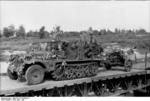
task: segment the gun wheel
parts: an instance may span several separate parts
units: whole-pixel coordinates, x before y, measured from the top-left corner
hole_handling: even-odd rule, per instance
[[[28,85],[33,85],[38,84],[42,82],[44,78],[44,70],[41,66],[37,65],[33,65],[29,67],[26,72],[25,77]]]

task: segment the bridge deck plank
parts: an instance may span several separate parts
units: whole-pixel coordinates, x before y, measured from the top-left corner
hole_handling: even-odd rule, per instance
[[[116,68],[108,71],[100,70],[98,74],[96,76],[92,77],[83,78],[71,80],[59,81],[46,80],[42,83],[37,85],[32,85],[30,86],[28,85],[24,82],[20,82],[15,80],[11,80],[6,76],[0,76],[0,95],[4,94],[8,95],[11,94],[15,94],[13,93],[18,92],[22,93],[27,92],[31,90],[37,91],[43,89],[43,88],[48,89],[50,89],[56,87],[64,87],[62,86],[66,85],[70,86],[68,85],[80,84],[84,82],[85,82],[89,83],[87,82],[102,80],[116,78],[128,76],[144,73],[145,73],[145,69],[139,69],[139,66],[143,66],[141,67],[143,68],[144,64],[145,63],[139,64],[137,66],[137,64],[133,66],[133,70],[132,68],[131,72],[126,72],[122,70],[124,69],[120,69],[120,70]]]

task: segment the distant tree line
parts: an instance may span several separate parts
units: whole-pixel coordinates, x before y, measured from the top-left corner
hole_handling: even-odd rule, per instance
[[[79,35],[84,33],[87,34],[87,33],[99,35],[112,34],[130,34],[128,33],[135,34],[145,34],[149,33],[145,31],[147,30],[143,29],[133,30],[117,29],[117,27],[114,31],[108,30],[110,29],[93,30],[92,27],[89,27],[89,29],[84,31],[76,32],[78,31],[66,32],[60,29],[62,28],[59,26],[54,27],[52,31],[49,32],[45,30],[45,26],[43,26],[38,30],[40,31],[33,31],[31,30],[27,32],[26,31],[23,25],[19,26],[19,28],[15,28],[15,26],[13,25],[9,25],[11,26],[5,27],[4,26],[3,30],[0,30],[0,38],[3,37],[10,38],[15,37],[19,37],[23,38],[28,37],[37,37],[42,39],[43,38],[53,37],[65,35],[68,36],[72,35],[74,36]]]

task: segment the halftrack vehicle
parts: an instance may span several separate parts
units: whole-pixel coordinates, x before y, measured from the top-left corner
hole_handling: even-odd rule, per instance
[[[126,72],[127,71],[128,72],[129,71],[133,68],[132,67],[133,62],[131,56],[130,57],[131,50],[130,50],[126,52],[120,49],[112,49],[111,51],[105,54],[105,58],[106,62],[105,61],[105,66],[108,70],[111,69],[112,66],[123,66]]]
[[[69,42],[63,41],[55,41],[36,43],[32,44],[26,54],[11,55],[9,60],[10,64],[8,68],[8,75],[11,79],[16,80],[22,81],[26,81],[28,85],[32,85],[41,83],[44,80],[45,74],[51,74],[52,78],[56,80],[66,80],[79,78],[88,77],[96,75],[102,61],[101,56],[102,55],[100,55],[103,50],[103,48],[95,42],[89,43],[88,42],[79,40],[80,41],[73,41]]]

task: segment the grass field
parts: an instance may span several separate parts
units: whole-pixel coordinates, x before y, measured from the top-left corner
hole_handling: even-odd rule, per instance
[[[105,45],[107,43],[117,43],[122,46],[125,47],[135,47],[140,50],[144,50],[143,51],[148,49],[149,47],[150,49],[150,35],[149,33],[145,34],[142,33],[137,35],[138,34],[133,34],[127,33],[129,34],[111,34],[99,35],[95,34],[93,35],[94,39],[98,40],[96,41],[102,44],[103,45]],[[0,48],[1,52],[3,50],[24,50],[28,47],[29,43],[34,42],[38,42],[49,41],[52,39],[50,38],[43,38],[45,39],[33,38],[28,37],[24,39],[22,38],[15,38],[7,39],[9,38],[4,39],[0,39]],[[80,36],[64,36],[66,37],[61,37],[60,40],[75,40],[80,38]]]

